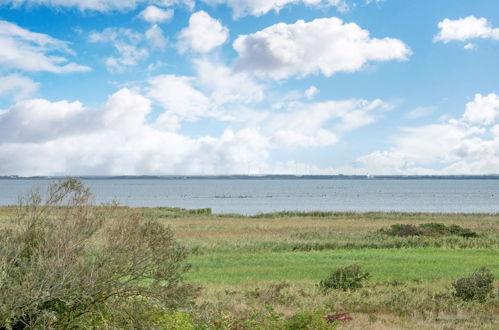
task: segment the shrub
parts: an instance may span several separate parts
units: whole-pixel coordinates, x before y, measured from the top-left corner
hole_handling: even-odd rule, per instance
[[[391,236],[398,236],[402,237],[413,236],[418,236],[422,235],[422,231],[415,226],[414,225],[406,224],[396,224],[391,226],[388,230],[382,230],[382,232]]]
[[[453,283],[454,291],[455,289],[454,295],[466,301],[471,301],[476,300],[480,302],[485,302],[492,293],[494,288],[493,287],[494,277],[492,273],[489,269],[485,267],[481,267],[468,277],[464,277],[459,279]]]
[[[199,326],[199,328],[216,329],[282,329],[282,325],[285,314],[276,312],[273,307],[268,305],[263,307],[246,309],[224,313],[217,315],[213,318],[208,326],[204,325]]]
[[[144,299],[166,310],[173,310],[189,302],[195,294],[195,288],[182,282],[182,276],[188,268],[184,263],[187,251],[175,241],[171,230],[152,220],[146,221],[128,209],[118,214],[115,206],[91,206],[92,194],[79,180],[70,179],[49,185],[46,197],[35,189],[23,200],[11,222],[0,230],[1,245],[0,250],[0,327],[13,328],[33,327],[38,328],[69,328],[78,327],[79,323],[97,319],[104,315],[115,315],[133,297]]]
[[[247,292],[246,292],[245,296],[249,298],[256,299],[263,305],[268,305],[273,303],[277,303],[285,305],[291,305],[296,300],[296,296],[290,293],[288,290],[291,286],[289,282],[285,281],[280,282],[271,284],[264,289],[256,288]]]
[[[285,322],[284,327],[285,330],[308,330],[306,329],[314,330],[321,330],[336,329],[340,324],[339,322],[335,321],[330,322],[324,317],[320,313],[304,312],[299,312],[291,317]]]
[[[370,273],[362,271],[360,265],[354,264],[345,267],[341,267],[332,272],[327,278],[319,283],[320,288],[323,292],[327,292],[333,289],[346,291],[349,290],[355,290],[362,287],[362,282],[370,277]]]
[[[393,225],[388,229],[381,229],[380,232],[387,235],[392,236],[406,237],[413,236],[441,237],[442,236],[459,236],[467,238],[471,238],[478,237],[477,233],[465,228],[463,228],[458,225],[453,225],[447,226],[441,223],[427,223],[416,226],[409,224],[397,224]]]

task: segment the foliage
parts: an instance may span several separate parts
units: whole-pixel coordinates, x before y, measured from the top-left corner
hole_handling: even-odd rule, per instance
[[[167,207],[156,207],[154,208],[142,208],[142,216],[145,218],[157,219],[172,218],[192,217],[203,216],[212,216],[212,208],[194,209],[175,208]]]
[[[315,312],[308,312],[300,312],[295,314],[287,320],[284,326],[284,330],[326,330],[333,329],[337,328],[340,323],[333,320],[330,323],[321,313]]]
[[[120,214],[120,218],[115,218],[114,206],[95,207],[91,205],[92,194],[79,180],[70,179],[49,185],[45,198],[38,190],[34,190],[22,201],[10,223],[0,230],[1,245],[0,250],[0,327],[13,328],[33,327],[38,328],[58,328],[75,327],[90,320],[102,319],[106,315],[114,315],[127,308],[129,299],[140,298],[151,302],[165,310],[173,310],[188,303],[192,299],[195,289],[181,280],[188,267],[184,265],[186,250],[175,241],[172,231],[155,221],[147,221],[130,211]]]
[[[410,224],[394,224],[388,229],[382,229],[381,232],[388,235],[393,236],[407,237],[408,236],[418,236],[422,235],[422,231],[415,226]]]
[[[345,267],[341,267],[332,272],[325,280],[320,281],[319,286],[323,292],[327,292],[333,289],[346,291],[350,290],[354,290],[358,289],[362,287],[362,282],[370,277],[370,273],[362,271],[361,267],[357,264],[353,264]]]
[[[437,237],[448,236],[460,236],[466,238],[471,238],[478,237],[477,233],[470,230],[462,227],[458,225],[453,225],[447,226],[441,223],[425,223],[418,226],[407,224],[396,224],[392,225],[389,229],[381,229],[380,232],[387,235],[392,236],[406,237],[413,236]]]
[[[209,326],[203,328],[214,329],[280,329],[284,319],[284,314],[276,312],[272,306],[267,305],[262,307],[245,309],[230,313],[224,313],[221,315],[216,315],[212,318]]]
[[[494,281],[494,277],[492,273],[489,269],[485,267],[481,267],[468,277],[464,277],[459,279],[453,283],[453,287],[455,290],[454,295],[466,301],[476,300],[480,302],[485,302],[491,295],[494,289],[493,285]]]
[[[278,303],[284,305],[289,305],[293,303],[295,299],[295,296],[285,291],[291,287],[290,283],[286,281],[282,281],[277,283],[273,283],[269,285],[264,289],[256,288],[247,292],[245,296],[255,299],[263,305],[267,305],[273,303]]]

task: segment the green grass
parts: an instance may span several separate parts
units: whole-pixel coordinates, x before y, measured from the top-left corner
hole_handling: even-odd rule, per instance
[[[363,250],[342,250],[309,252],[251,253],[217,253],[208,255],[191,257],[189,261],[194,266],[188,276],[188,280],[201,283],[234,283],[287,280],[292,281],[310,281],[317,282],[327,276],[335,267],[358,263],[366,270],[372,274],[371,281],[394,281],[423,280],[427,281],[450,280],[466,275],[480,266],[486,266],[493,270],[496,276],[499,276],[499,251],[494,249],[365,249]]]

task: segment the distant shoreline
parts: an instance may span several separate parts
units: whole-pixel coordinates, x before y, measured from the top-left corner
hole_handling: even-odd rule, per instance
[[[72,177],[85,180],[499,180],[499,174],[485,175],[342,175],[337,175],[186,175],[132,176],[93,176],[89,175],[61,176],[19,176],[15,175],[7,176],[0,176],[0,180],[57,180]]]

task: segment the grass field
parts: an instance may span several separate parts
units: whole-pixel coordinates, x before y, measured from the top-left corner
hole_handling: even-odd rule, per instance
[[[189,260],[193,267],[187,279],[201,284],[204,290],[201,299],[229,310],[252,308],[268,304],[288,315],[300,310],[323,310],[331,313],[350,312],[354,320],[344,324],[343,328],[396,329],[403,328],[456,329],[499,329],[499,300],[497,296],[486,304],[466,303],[452,296],[452,281],[468,275],[481,266],[487,266],[499,279],[499,216],[482,214],[327,213],[291,213],[271,214],[248,217],[233,215],[174,215],[160,208],[140,210],[143,215],[160,219],[174,229],[179,240],[193,251]],[[356,292],[335,292],[325,295],[318,293],[317,284],[336,268],[354,263],[359,264],[372,275],[364,289]],[[457,225],[480,233],[476,238],[450,237],[392,237],[381,234],[379,230],[395,224],[419,224],[436,222],[448,225]]]
[[[240,283],[270,281],[306,281],[314,284],[325,278],[332,269],[354,263],[359,263],[372,274],[372,281],[451,280],[464,276],[481,266],[488,266],[499,278],[499,251],[491,249],[456,249],[412,248],[410,249],[374,249],[295,252],[231,253],[215,253],[207,255],[191,257],[189,261],[193,264],[193,269],[188,277],[189,280],[202,283]]]
[[[189,312],[196,317],[226,320],[222,329],[259,328],[258,324],[236,323],[241,320],[268,314],[275,319],[274,311],[283,318],[305,311],[328,315],[348,312],[352,320],[342,324],[339,328],[364,329],[499,329],[499,323],[499,215],[473,214],[333,213],[281,213],[248,217],[236,215],[212,215],[209,210],[187,210],[163,208],[122,208],[123,212],[136,212],[146,218],[157,219],[166,226],[172,227],[178,240],[191,251],[187,261],[192,265],[185,280],[199,284],[202,290],[197,307]],[[453,295],[452,283],[459,278],[470,274],[481,266],[488,267],[496,277],[494,296],[484,303],[462,301]],[[371,275],[362,289],[355,291],[333,291],[326,294],[319,291],[318,284],[335,268],[357,263]],[[441,223],[447,226],[458,225],[476,232],[478,237],[467,238],[456,235],[440,236],[390,236],[380,230],[397,224]],[[13,208],[0,208],[0,221],[5,223]]]

